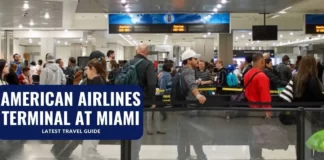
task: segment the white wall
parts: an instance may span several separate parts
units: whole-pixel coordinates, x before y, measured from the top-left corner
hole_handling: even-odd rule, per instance
[[[70,46],[59,46],[57,47],[56,48],[56,55],[55,59],[60,58],[63,60],[64,66],[67,66],[68,62],[68,60],[71,54],[70,53]],[[38,46],[29,46],[25,47],[21,46],[20,49],[24,51],[20,52],[21,54],[26,53],[40,53],[40,47]],[[38,60],[41,59],[44,61],[45,61],[45,57],[40,57],[40,55],[39,54],[31,56],[31,60],[33,60],[37,63]]]

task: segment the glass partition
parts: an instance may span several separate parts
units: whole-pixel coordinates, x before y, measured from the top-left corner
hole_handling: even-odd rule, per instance
[[[212,160],[231,160],[235,159],[246,160],[261,158],[267,159],[296,160],[296,127],[295,123],[287,125],[282,115],[296,114],[285,112],[272,112],[272,119],[265,119],[265,112],[231,111],[217,111],[212,110],[204,111],[187,111],[155,112],[147,111],[144,123],[145,127],[144,134],[140,140],[132,142],[132,160],[138,160],[137,154],[139,150],[139,159],[144,160],[174,160],[196,159],[203,160],[207,159]]]

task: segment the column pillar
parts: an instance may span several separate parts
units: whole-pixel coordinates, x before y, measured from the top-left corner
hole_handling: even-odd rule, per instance
[[[226,66],[232,63],[233,57],[233,35],[231,34],[218,34],[218,58],[219,58],[223,61],[224,65],[225,66]]]
[[[194,44],[191,49],[193,49],[196,53],[201,54],[201,58],[200,59],[204,60],[209,62],[214,56],[214,38],[199,38],[194,40]]]
[[[90,56],[88,55],[90,55],[93,50],[94,52],[94,49],[92,41],[88,41],[86,49],[86,55]]]
[[[54,38],[42,38],[41,41],[41,48],[40,59],[42,59],[46,60],[45,57],[46,59],[46,54],[49,53],[53,54],[54,57],[56,57],[55,42]]]
[[[14,54],[18,53],[18,54],[22,55],[25,53],[20,53],[19,44],[19,39],[18,38],[14,38],[13,41],[13,52]]]
[[[82,56],[82,44],[80,43],[75,43],[71,44],[70,50],[71,56],[71,57],[75,57],[76,59],[80,56]]]

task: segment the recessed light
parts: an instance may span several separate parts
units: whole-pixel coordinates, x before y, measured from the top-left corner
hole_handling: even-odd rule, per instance
[[[126,8],[126,12],[130,12],[130,8]]]
[[[34,30],[30,29],[29,32],[32,32]]]
[[[227,0],[222,0],[221,3],[225,4],[226,2],[227,4]]]
[[[41,45],[41,42],[39,42],[38,45]]]
[[[279,17],[281,15],[276,15],[270,18],[272,18],[273,19]]]
[[[103,15],[106,17],[104,18],[108,18],[108,15],[107,14]]]
[[[24,9],[29,9],[29,5],[27,1],[26,0],[23,6]]]
[[[292,32],[290,32],[291,37],[293,35],[295,34]]]
[[[34,24],[33,20],[31,20],[29,24],[31,26],[35,25]]]
[[[209,32],[206,34],[211,35],[211,33]]]
[[[236,41],[237,40],[240,38],[236,37]]]
[[[82,37],[80,40],[81,41],[83,41]]]
[[[243,38],[246,36],[244,34],[240,36]]]
[[[320,36],[322,35],[318,35],[318,38],[322,37]]]
[[[247,46],[250,44],[246,43],[246,47]]]
[[[65,46],[66,45],[69,43],[65,42]]]
[[[257,43],[260,43],[260,41],[257,41]]]
[[[219,4],[218,3],[217,8],[222,8],[222,6],[223,5]]]
[[[121,0],[122,3],[126,3],[126,0]]]
[[[88,41],[85,41],[85,43],[88,43]]]
[[[216,8],[213,9],[214,12],[218,12],[218,9]]]
[[[65,32],[68,32],[67,28],[66,30],[65,28]]]
[[[23,28],[23,24],[22,26],[20,23],[19,28]]]
[[[252,35],[252,32],[249,32],[249,35]]]
[[[58,44],[60,44],[60,41],[57,41]]]
[[[283,38],[283,35],[280,35],[280,38]]]
[[[50,17],[48,12],[46,12],[44,16],[45,19],[49,19]]]
[[[205,35],[202,37],[206,38],[208,36]]]

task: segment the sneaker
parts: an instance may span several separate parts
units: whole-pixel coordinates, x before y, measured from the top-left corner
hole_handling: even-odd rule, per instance
[[[108,158],[106,158],[98,153],[94,153],[87,155],[87,156],[82,158],[82,160],[108,160]]]

